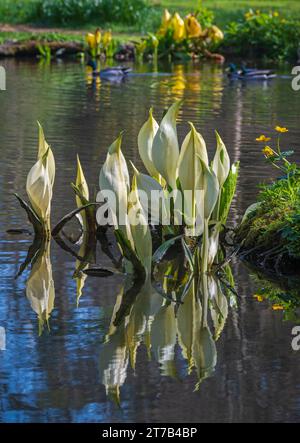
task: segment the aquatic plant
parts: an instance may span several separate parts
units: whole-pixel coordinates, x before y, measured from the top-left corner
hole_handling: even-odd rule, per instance
[[[217,133],[217,148],[212,164],[209,163],[205,142],[192,123],[190,131],[184,140],[180,151],[177,134],[176,119],[181,105],[180,101],[174,103],[168,110],[159,125],[154,118],[151,109],[148,118],[138,134],[138,147],[141,158],[150,175],[142,173],[133,165],[134,174],[131,187],[126,161],[121,149],[122,135],[110,146],[105,162],[100,172],[99,182],[101,193],[108,198],[101,211],[108,210],[110,214],[110,222],[114,227],[118,243],[124,257],[132,263],[135,271],[143,269],[148,273],[152,270],[149,258],[153,247],[152,237],[162,236],[152,260],[160,259],[180,237],[197,238],[196,242],[201,251],[198,255],[199,261],[198,270],[204,273],[214,265],[219,247],[219,235],[226,221],[235,190],[238,171],[238,164],[231,165],[225,145]],[[188,252],[188,246],[186,250],[187,255],[195,252]],[[153,226],[150,231],[148,223]]]
[[[139,54],[146,55],[151,54],[154,58],[161,57],[186,58],[204,56],[212,56],[210,51],[214,51],[220,44],[224,37],[222,32],[218,27],[213,24],[213,16],[207,19],[206,10],[200,10],[195,14],[189,14],[183,19],[177,11],[172,16],[166,8],[162,16],[160,27],[155,35],[156,40],[153,39],[153,34],[149,33],[148,36],[135,45]]]
[[[51,203],[53,192],[53,188],[55,176],[55,162],[52,150],[46,141],[42,127],[38,122],[39,130],[39,143],[37,161],[28,173],[26,184],[26,191],[30,202],[30,206],[15,193],[22,207],[26,210],[29,220],[32,224],[37,235],[49,238],[50,234],[50,223]]]

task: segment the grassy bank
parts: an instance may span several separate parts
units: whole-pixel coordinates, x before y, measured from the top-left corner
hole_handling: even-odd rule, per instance
[[[34,24],[72,27],[76,26],[85,27],[97,23],[104,27],[110,27],[116,32],[154,31],[159,23],[162,10],[168,7],[172,12],[177,11],[183,14],[193,11],[201,6],[209,9],[214,12],[218,26],[225,27],[230,21],[239,19],[249,8],[267,11],[275,10],[286,16],[290,16],[295,19],[300,18],[300,2],[296,0],[204,0],[200,1],[186,0],[103,0],[101,8],[96,1],[90,0],[81,1],[80,3],[75,0],[49,0],[45,3],[41,0],[1,0],[0,7],[0,23],[29,23]]]

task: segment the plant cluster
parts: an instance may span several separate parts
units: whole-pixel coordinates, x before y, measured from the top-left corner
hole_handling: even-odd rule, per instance
[[[296,59],[300,40],[300,24],[299,19],[289,18],[284,18],[279,12],[263,12],[251,10],[244,15],[243,19],[233,22],[227,26],[225,33],[225,38],[223,44],[223,48],[230,48],[235,55],[261,58],[263,57],[277,61],[289,59]]]
[[[230,165],[230,161],[225,145],[217,133],[217,147],[213,160],[209,163],[205,142],[192,123],[180,149],[177,135],[176,120],[182,102],[176,102],[168,110],[159,125],[154,118],[151,109],[148,118],[138,134],[138,151],[149,175],[139,172],[132,163],[133,176],[130,180],[127,164],[121,149],[122,133],[109,148],[106,160],[101,168],[99,177],[100,193],[98,203],[102,203],[96,214],[94,202],[90,201],[88,186],[78,157],[76,182],[72,186],[76,195],[77,209],[64,217],[51,232],[56,237],[66,222],[79,213],[83,231],[95,235],[97,224],[101,227],[111,225],[124,260],[125,269],[144,278],[152,272],[152,264],[162,258],[170,247],[180,240],[190,267],[195,274],[207,272],[219,259],[219,237],[224,227],[235,191],[238,172],[238,164]],[[50,224],[51,203],[55,173],[55,165],[53,153],[46,141],[40,125],[38,158],[28,175],[26,188],[30,203],[29,205],[18,196],[20,203],[26,210],[37,236],[48,239],[51,235]],[[147,204],[153,199],[153,192],[159,195],[159,205],[154,209]],[[110,193],[114,196],[116,205],[105,199],[105,193]],[[157,249],[153,255],[154,243]]]
[[[273,184],[261,186],[261,190],[258,196],[258,201],[249,207],[245,214],[237,233],[238,240],[242,241],[243,247],[249,250],[254,249],[256,254],[260,254],[261,259],[264,264],[270,259],[272,264],[276,260],[300,259],[300,220],[299,216],[300,200],[300,170],[297,164],[289,162],[288,158],[293,154],[293,150],[289,149],[285,151],[281,150],[280,135],[289,132],[287,128],[276,126],[275,130],[279,134],[275,142],[274,146],[271,146],[271,137],[262,135],[255,140],[261,143],[269,144],[261,150],[267,162],[280,171],[281,175]]]
[[[156,34],[148,33],[148,36],[136,44],[136,49],[138,57],[142,57],[150,54],[155,57],[164,57],[187,58],[207,55],[210,51],[215,50],[223,39],[223,33],[218,27],[213,24],[214,17],[212,13],[206,9],[202,9],[193,14],[189,14],[183,19],[177,11],[172,16],[166,8],[163,13],[160,26]]]

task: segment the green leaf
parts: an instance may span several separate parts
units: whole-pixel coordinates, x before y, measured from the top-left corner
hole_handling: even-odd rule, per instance
[[[164,242],[155,252],[152,257],[152,262],[155,263],[161,261],[161,260],[171,246],[174,245],[177,240],[183,237],[183,235],[179,235],[179,236],[174,237]]]
[[[220,208],[219,214],[220,218],[219,218],[222,223],[225,224],[228,216],[232,200],[235,194],[238,176],[239,170],[239,162],[237,162],[232,165],[229,174],[223,186],[221,195]]]

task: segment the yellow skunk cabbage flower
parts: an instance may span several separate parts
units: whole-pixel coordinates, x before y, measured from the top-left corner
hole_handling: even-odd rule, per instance
[[[133,244],[136,252],[139,259],[143,265],[147,273],[151,273],[152,249],[152,238],[147,219],[146,218],[139,199],[138,192],[136,175],[134,175],[132,182],[132,187],[128,204],[128,216]]]
[[[177,101],[171,106],[162,120],[153,141],[152,153],[152,157],[155,168],[162,176],[170,187],[174,189],[176,188],[176,181],[177,167],[179,155],[179,150],[176,125],[176,120],[182,101]]]
[[[194,38],[200,37],[202,33],[202,29],[200,24],[194,15],[190,14],[188,14],[185,19],[185,26],[187,37]]]
[[[217,26],[213,25],[208,30],[208,38],[209,38],[215,43],[216,43],[224,39],[224,35],[223,33]]]
[[[222,187],[224,183],[228,176],[230,169],[230,160],[226,147],[217,131],[216,132],[217,144],[217,148],[213,161],[213,170],[216,175],[217,176],[219,181],[220,187]]]
[[[158,32],[159,35],[165,35],[169,27],[171,18],[171,14],[169,13],[168,9],[165,9],[163,13],[162,20],[160,28]]]
[[[77,154],[77,167],[76,186],[86,200],[89,200],[89,191],[88,187],[82,168],[79,157]],[[85,211],[82,211],[82,214],[78,214],[83,226],[84,230],[86,229],[87,225],[86,220],[86,216]],[[81,201],[80,197],[76,195],[76,203],[78,208],[84,205],[84,202]]]
[[[101,33],[100,29],[96,29],[95,33],[87,33],[85,38],[87,43],[91,50],[92,49],[96,49],[99,47],[101,40]]]
[[[127,214],[127,201],[129,189],[129,175],[126,161],[121,150],[122,136],[122,132],[109,148],[106,160],[101,169],[99,179],[100,191],[111,191],[115,194],[116,200],[116,213],[113,212],[114,208],[111,208],[113,215],[118,218],[118,222],[116,219],[114,224],[118,225],[119,220],[119,215]],[[124,219],[122,224],[123,226],[127,223]]]
[[[153,116],[152,109],[151,107],[149,113],[149,117],[140,130],[138,136],[138,147],[139,153],[144,165],[148,172],[152,177],[158,178],[159,174],[155,167],[153,163],[152,156],[153,141],[159,127],[158,123],[156,121]]]
[[[45,321],[48,324],[49,317],[54,307],[55,292],[54,281],[52,275],[52,268],[50,254],[50,243],[48,240],[39,254],[36,261],[34,261],[29,277],[26,284],[26,295],[34,312],[38,315],[39,327],[39,335],[41,335]]]
[[[37,122],[39,130],[39,142],[38,155],[38,159],[42,158],[46,153],[48,150],[48,171],[51,184],[53,187],[55,176],[55,162],[53,153],[51,149],[45,139],[43,128],[39,122]]]
[[[26,191],[33,209],[43,224],[49,229],[50,227],[50,216],[52,193],[52,186],[49,175],[48,159],[49,149],[44,156],[39,159],[34,165],[31,169],[27,177],[26,187]]]
[[[102,39],[102,43],[104,48],[106,49],[108,47],[112,40],[112,34],[111,30],[107,30],[109,31],[104,32]]]
[[[173,39],[176,41],[180,41],[184,39],[185,37],[185,24],[183,20],[179,14],[177,13],[175,13],[170,22],[170,25],[173,30]]]

